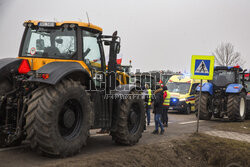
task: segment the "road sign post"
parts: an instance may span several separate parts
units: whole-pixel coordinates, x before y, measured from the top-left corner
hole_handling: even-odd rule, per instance
[[[196,131],[198,134],[199,128],[199,118],[200,116],[201,104],[199,100],[198,110],[197,117],[197,127]],[[200,89],[199,96],[201,99],[202,91],[202,86],[203,82],[202,78],[200,84]]]
[[[200,85],[199,98],[201,98],[202,94],[203,80],[211,80],[213,79],[214,65],[214,56],[202,56],[194,55],[192,56],[191,71],[191,78],[194,79],[199,79],[201,80]],[[201,100],[199,100],[198,110],[197,117],[197,127],[196,131],[198,134],[199,130],[199,122],[201,106]]]

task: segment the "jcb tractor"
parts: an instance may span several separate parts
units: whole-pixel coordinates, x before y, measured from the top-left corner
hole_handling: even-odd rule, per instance
[[[244,121],[246,114],[246,105],[247,87],[245,83],[244,76],[245,70],[244,70],[238,66],[230,67],[222,66],[218,66],[214,68],[214,75],[213,80],[203,84],[202,87],[202,93],[201,97],[197,96],[195,106],[197,112],[199,103],[201,102],[200,119],[206,120],[210,120],[213,115],[216,118],[222,118],[226,116],[232,121]],[[200,86],[198,86],[196,91],[200,91]],[[240,77],[243,76],[243,79]]]
[[[100,27],[91,24],[80,22],[58,22],[26,21],[24,24],[25,29],[21,43],[18,58],[6,58],[0,60],[0,146],[3,147],[19,145],[25,139],[29,141],[31,148],[47,156],[51,156],[64,157],[73,155],[79,152],[86,143],[90,129],[104,128],[109,130],[113,140],[118,144],[127,145],[133,145],[137,143],[141,137],[145,123],[145,113],[142,98],[141,100],[139,89],[134,85],[123,84],[127,82],[119,80],[119,87],[116,89],[117,81],[117,65],[116,61],[120,48],[120,39],[115,31],[111,36],[103,35]],[[107,71],[106,66],[104,51],[104,45],[108,46],[110,51]]]

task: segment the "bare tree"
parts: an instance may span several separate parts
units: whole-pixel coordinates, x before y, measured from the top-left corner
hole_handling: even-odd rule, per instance
[[[221,43],[215,50],[212,54],[215,56],[215,62],[217,65],[224,66],[228,66],[239,65],[243,66],[244,64],[243,60],[241,58],[241,54],[239,52],[235,52],[233,44],[229,43]]]

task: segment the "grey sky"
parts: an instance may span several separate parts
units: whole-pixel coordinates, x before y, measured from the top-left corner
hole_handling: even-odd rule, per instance
[[[103,28],[105,34],[110,34],[115,30],[117,30],[122,39],[123,64],[128,64],[130,59],[134,68],[139,68],[144,71],[153,70],[161,70],[169,69],[177,71],[190,71],[191,55],[208,55],[222,42],[231,42],[242,55],[242,57],[246,62],[245,66],[249,68],[250,61],[249,57],[250,53],[250,24],[249,20],[250,16],[250,0],[135,0],[59,0],[0,0],[0,48],[1,52],[0,57],[17,57],[19,46],[23,31],[23,21],[32,19],[39,20],[57,21],[68,20],[78,20],[87,21],[85,13],[87,11],[89,15],[91,23],[99,26]]]

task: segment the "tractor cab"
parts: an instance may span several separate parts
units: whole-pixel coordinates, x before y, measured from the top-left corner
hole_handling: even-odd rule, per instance
[[[104,82],[105,82],[108,76],[105,72],[117,72],[118,69],[116,59],[117,54],[120,50],[120,38],[116,35],[102,35],[102,28],[88,23],[70,21],[60,22],[27,21],[24,24],[25,29],[20,48],[19,55],[18,57],[24,61],[25,66],[21,66],[20,69],[26,69],[24,70],[19,70],[20,74],[26,74],[30,71],[33,72],[34,76],[28,79],[35,80],[39,80],[38,77],[42,78],[41,82],[50,83],[55,83],[50,80],[52,74],[47,73],[46,69],[44,73],[44,66],[52,66],[49,68],[55,68],[54,64],[61,63],[66,63],[65,68],[57,71],[58,73],[62,73],[69,68],[76,68],[68,64],[71,64],[75,63],[80,68],[85,71],[86,77],[92,78],[93,82],[91,88],[106,89]],[[115,85],[122,85],[127,83],[127,80],[119,79],[125,77],[125,74],[120,74],[113,77],[113,82],[119,83]],[[106,69],[106,63],[104,51],[104,46],[108,46],[110,51],[109,64],[110,68]],[[29,69],[27,66],[28,63]]]
[[[220,66],[216,66],[214,69],[214,75],[213,80],[209,81],[209,82],[213,84],[215,89],[218,88],[224,88],[228,86],[229,84],[236,83],[240,83],[240,78],[239,73],[243,71],[239,66],[230,67]]]
[[[19,53],[19,57],[28,60],[31,66],[32,70],[38,70],[43,66],[51,62],[58,61],[63,61],[65,62],[74,60],[77,61],[84,61],[80,64],[89,72],[93,69],[100,71],[105,70],[105,59],[101,37],[102,32],[101,28],[93,25],[79,22],[48,22],[28,21],[24,23],[25,29]]]

